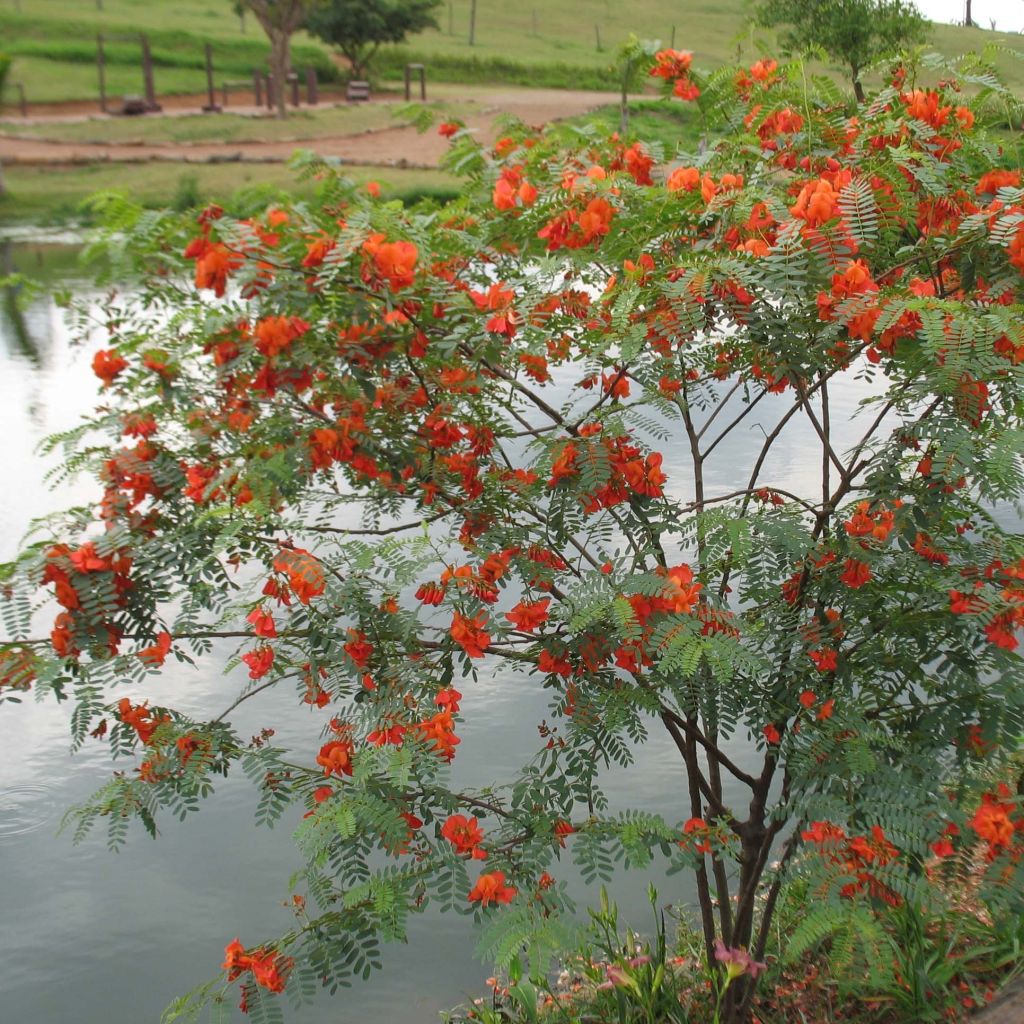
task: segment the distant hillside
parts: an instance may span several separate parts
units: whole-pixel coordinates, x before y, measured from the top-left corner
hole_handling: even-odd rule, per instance
[[[696,65],[711,66],[774,51],[771,33],[749,31],[744,0],[527,0],[524,4],[498,0],[476,0],[475,45],[468,44],[472,0],[452,0],[439,7],[440,28],[414,38],[405,52],[382,51],[381,69],[392,70],[410,56],[424,60],[434,80],[488,80],[552,86],[613,87],[608,68],[615,48],[631,32],[694,51]],[[244,28],[228,0],[103,0],[100,12],[96,0],[20,0],[21,14],[8,3],[0,13],[0,46],[15,58],[10,81],[24,83],[31,101],[78,99],[96,95],[95,36],[100,30],[109,35],[148,31],[158,68],[158,89],[167,92],[201,91],[205,84],[202,68],[203,43],[213,43],[218,80],[246,78],[256,66],[264,66],[268,47],[254,18],[246,18]],[[1001,55],[996,61],[1009,83],[1024,88],[1024,35],[935,25],[932,40],[935,49],[950,55],[995,44],[1016,51],[1023,56]],[[108,80],[111,94],[140,91],[136,44],[122,40],[110,44]],[[297,61],[316,65],[323,79],[338,75],[338,65],[322,45],[301,35],[297,40]]]

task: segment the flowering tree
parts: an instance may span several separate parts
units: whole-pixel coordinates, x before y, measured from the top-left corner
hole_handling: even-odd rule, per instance
[[[402,937],[408,915],[429,905],[476,909],[490,958],[540,971],[568,934],[561,858],[572,856],[588,880],[659,857],[694,874],[699,919],[724,1021],[747,1021],[782,885],[801,877],[824,907],[919,907],[942,897],[935,879],[981,850],[1002,900],[1017,898],[1024,817],[1002,778],[1021,722],[1021,664],[1015,631],[1024,621],[1024,546],[992,509],[1021,495],[1024,190],[974,124],[1000,89],[986,76],[973,99],[908,67],[852,118],[834,87],[768,61],[699,80],[686,53],[662,51],[652,72],[723,132],[700,159],[563,129],[513,131],[488,151],[453,123],[451,161],[469,176],[463,198],[442,209],[382,203],[328,173],[320,203],[279,206],[240,221],[211,206],[196,221],[120,207],[108,249],[142,277],[143,300],[108,307],[108,343],[92,364],[106,390],[97,416],[71,438],[73,469],[93,469],[103,487],[98,506],[54,518],[8,573],[2,695],[29,688],[75,701],[74,742],[94,737],[139,760],[76,812],[81,831],[104,819],[119,842],[131,819],[191,811],[216,775],[241,766],[259,790],[259,817],[291,822],[307,865],[295,882],[298,925],[284,936],[230,942],[221,978],[196,992],[193,1009],[236,979],[254,1016],[279,1013],[273,993],[338,985],[375,962],[376,940]],[[494,659],[550,695],[550,714],[517,777],[470,790],[451,785],[463,694]],[[225,713],[202,722],[146,698],[146,680],[170,658],[198,663],[219,639],[234,642],[249,679]],[[598,772],[627,764],[651,730],[666,732],[679,756],[679,819],[608,810]],[[288,689],[314,714],[307,744],[288,752],[268,733],[248,744],[230,725],[233,708]],[[816,440],[799,488],[773,480],[773,452],[788,425],[802,422]],[[60,604],[49,639],[32,635],[40,586]],[[852,424],[836,404],[855,384],[866,397]]]

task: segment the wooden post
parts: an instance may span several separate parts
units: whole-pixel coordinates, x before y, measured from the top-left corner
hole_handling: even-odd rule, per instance
[[[404,67],[404,94],[406,102],[411,101],[411,66],[407,63]]]
[[[229,90],[228,82],[224,81],[221,88],[222,98],[222,107],[225,108],[228,106]]]
[[[101,111],[107,113],[105,78],[105,57],[103,41],[103,34],[97,34],[97,65],[99,86],[100,102]]]
[[[240,6],[239,8],[240,28],[242,34],[246,34],[246,16],[244,7]]]
[[[532,34],[535,38],[538,34],[538,28],[537,9],[533,7],[532,12]]]
[[[208,95],[208,103],[202,108],[204,112],[220,112],[221,108],[216,101],[214,80],[212,50],[211,44],[207,43],[205,46],[205,65],[207,81]]]
[[[288,75],[288,80],[291,86],[291,102],[294,107],[300,107],[299,77],[297,73],[293,72]]]
[[[595,23],[594,28],[595,32],[596,44],[596,48],[598,52],[602,52],[602,45],[601,40],[600,29],[599,25]]]
[[[420,90],[420,99],[425,102],[427,97],[426,93],[425,74],[425,65],[418,63],[405,64],[404,75],[405,97],[406,101],[411,101],[412,84],[411,86],[413,73],[417,74],[419,78]]]
[[[671,39],[670,48],[675,50],[676,27],[673,23],[671,31]]]
[[[147,110],[154,111],[159,111],[161,106],[157,103],[153,75],[153,63],[147,36],[141,33],[140,38],[142,50],[142,56],[144,87]]]
[[[471,0],[470,13],[469,36],[469,45],[471,46],[475,45],[475,36],[476,18],[477,0]]]
[[[262,75],[260,71],[256,69],[253,73],[254,104],[257,108],[263,106],[262,87]]]
[[[453,0],[449,0],[448,7],[448,36],[454,36],[453,25]]]
[[[309,67],[306,71],[306,97],[308,105],[314,105],[318,104],[318,82],[315,68]]]
[[[28,117],[28,109],[25,89],[23,83],[15,83],[15,87],[19,90],[20,106],[21,113],[23,117]]]
[[[264,76],[265,97],[267,109],[272,110],[274,107],[276,92],[276,83],[272,74],[268,72]]]

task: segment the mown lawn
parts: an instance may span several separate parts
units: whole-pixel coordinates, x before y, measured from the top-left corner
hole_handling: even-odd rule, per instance
[[[394,76],[406,59],[422,59],[433,81],[495,81],[551,87],[615,88],[610,68],[616,47],[631,33],[694,51],[697,66],[713,66],[738,59],[751,60],[776,48],[773,34],[748,29],[746,0],[550,0],[545,4],[510,4],[502,0],[477,0],[475,46],[468,42],[470,0],[453,0],[439,9],[440,28],[413,38],[408,49],[382,49],[380,70]],[[23,81],[31,100],[81,99],[96,96],[95,33],[149,33],[154,55],[158,92],[201,92],[204,88],[203,43],[213,43],[217,80],[248,77],[254,68],[265,66],[268,46],[253,18],[246,19],[246,31],[226,0],[106,0],[98,12],[94,0],[23,0],[21,15],[6,4],[0,11],[0,45],[15,57],[11,81]],[[1023,52],[1024,40],[1019,34],[935,25],[931,45],[948,56],[993,45]],[[110,41],[108,73],[111,95],[141,92],[137,43]],[[300,33],[296,38],[296,64],[316,64],[322,78],[337,77],[341,70],[322,44]],[[1024,87],[1024,63],[1011,54],[997,53],[994,61],[1011,84]]]
[[[189,207],[198,202],[217,201],[225,204],[260,201],[271,202],[276,194],[287,193],[301,197],[311,196],[318,186],[314,181],[300,181],[295,171],[283,164],[228,163],[191,165],[172,162],[129,164],[105,162],[67,167],[12,166],[4,169],[8,193],[0,197],[0,225],[20,223],[52,224],[88,218],[82,208],[83,201],[97,192],[109,190],[121,191],[143,205],[158,208],[168,206]],[[454,196],[458,182],[445,172],[413,169],[350,167],[344,173],[356,182],[378,181],[383,197],[410,200],[422,195]]]

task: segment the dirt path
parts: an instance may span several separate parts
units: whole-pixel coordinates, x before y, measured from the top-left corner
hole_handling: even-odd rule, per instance
[[[410,126],[398,126],[354,134],[323,137],[301,141],[169,143],[130,144],[62,142],[0,136],[0,162],[7,164],[71,164],[101,161],[140,162],[155,160],[182,162],[210,162],[236,160],[260,162],[280,162],[288,159],[296,149],[311,149],[322,155],[337,157],[353,163],[387,166],[436,167],[448,144],[434,132],[420,134]],[[501,114],[511,114],[532,125],[539,125],[552,120],[579,115],[611,101],[611,95],[605,92],[503,88],[474,89],[471,97],[460,87],[461,96],[483,104],[485,109],[466,120],[484,142],[494,141],[496,121]],[[454,99],[457,95],[447,90],[434,90],[436,95]],[[381,121],[385,124],[390,115],[382,103]],[[44,122],[37,117],[32,119],[36,126]]]

